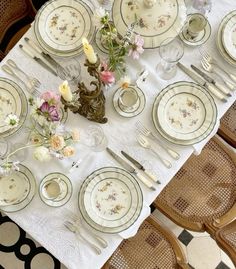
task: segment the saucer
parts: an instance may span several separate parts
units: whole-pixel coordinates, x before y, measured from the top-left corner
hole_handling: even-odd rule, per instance
[[[40,183],[39,188],[39,195],[42,201],[46,204],[53,207],[59,207],[65,204],[70,200],[72,193],[72,186],[71,182],[68,177],[67,177],[63,174],[58,172],[56,173],[51,173],[45,176]],[[48,199],[44,194],[43,196],[44,192],[43,188],[49,183],[56,179],[60,179],[60,182],[61,192],[58,197],[57,197],[54,199]]]
[[[205,29],[201,31],[198,35],[199,36],[194,37],[194,38],[189,35],[185,28],[179,35],[180,39],[186,44],[190,46],[198,46],[203,44],[208,40],[211,35],[211,26],[208,20],[207,19],[207,23]]]
[[[129,118],[134,117],[140,114],[143,110],[145,108],[146,100],[145,96],[142,90],[138,87],[134,85],[130,85],[130,88],[132,88],[137,92],[138,96],[138,102],[134,109],[130,110],[124,110],[120,104],[119,99],[120,94],[123,89],[122,88],[118,88],[113,97],[113,105],[118,114],[119,114],[124,117]]]

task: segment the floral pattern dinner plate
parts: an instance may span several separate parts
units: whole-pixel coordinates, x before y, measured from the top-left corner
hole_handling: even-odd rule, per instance
[[[236,61],[236,14],[235,14],[233,15],[232,15],[225,25],[222,32],[222,40],[224,47],[229,55]]]
[[[87,177],[82,186],[79,193],[79,207],[83,217],[88,224],[99,231],[107,233],[118,233],[130,227],[137,219],[143,207],[143,201],[142,192],[136,179],[125,170],[117,167],[106,167],[95,171],[91,175]]]
[[[204,91],[200,91],[194,87],[189,87],[189,85],[182,85],[182,86],[170,88],[162,97],[160,100],[157,111],[157,115],[159,122],[160,126],[165,133],[170,136],[179,140],[189,140],[194,139],[204,134],[211,124],[214,118],[214,113],[212,105],[210,100]]]
[[[169,85],[160,92],[156,98],[153,105],[152,113],[152,117],[154,125],[159,134],[168,141],[175,144],[184,146],[196,144],[197,143],[208,137],[213,130],[216,124],[217,120],[217,108],[214,101],[213,97],[201,86],[195,83],[186,81],[181,81]],[[185,87],[189,89],[188,91],[192,88],[196,88],[197,92],[197,96],[198,96],[203,93],[203,94],[207,96],[209,100],[213,110],[213,116],[208,128],[200,135],[191,139],[181,140],[176,138],[169,135],[164,131],[160,125],[160,118],[163,118],[164,115],[161,115],[159,119],[158,114],[158,110],[159,104],[161,100],[165,93],[172,89],[177,88],[182,88]],[[185,98],[187,97],[186,95]]]
[[[76,0],[72,0],[68,1],[64,0],[51,0],[41,7],[41,8],[37,14],[34,25],[34,29],[36,37],[39,43],[43,49],[52,54],[58,56],[73,56],[77,54],[82,51],[82,38],[85,37],[90,41],[93,35],[94,29],[91,17],[92,12],[88,6],[84,2]]]
[[[113,19],[115,26],[120,34],[123,36],[127,33],[127,28],[135,22],[134,32],[138,34],[144,38],[144,48],[154,48],[159,47],[162,41],[168,38],[173,38],[177,36],[181,30],[184,25],[186,18],[186,8],[184,0],[157,0],[153,7],[151,8],[146,7],[143,0],[114,0],[112,11]]]
[[[2,77],[1,79],[0,77],[0,137],[6,137],[13,134],[21,128],[25,120],[27,115],[28,109],[27,99],[23,91],[16,83],[11,80]],[[11,128],[5,121],[6,117],[10,114],[15,114],[19,119],[18,125],[14,128]]]

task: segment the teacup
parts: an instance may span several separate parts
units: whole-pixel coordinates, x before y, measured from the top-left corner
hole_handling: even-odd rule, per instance
[[[196,13],[189,15],[187,28],[186,31],[192,38],[194,38],[198,36],[200,32],[202,32],[205,28],[207,24],[207,20],[205,16],[199,13]]]
[[[121,106],[122,106],[124,110],[133,110],[137,107],[139,98],[137,92],[134,88],[130,87],[121,90],[119,98],[119,102]]]
[[[45,198],[49,200],[53,200],[58,199],[58,197],[62,194],[64,185],[61,179],[59,178],[55,178],[57,179],[52,179],[48,181],[45,182],[42,186],[41,190],[44,197]]]

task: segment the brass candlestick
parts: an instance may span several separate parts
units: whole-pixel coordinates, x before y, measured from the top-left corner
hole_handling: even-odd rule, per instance
[[[93,90],[89,90],[83,82],[78,82],[78,88],[73,94],[73,99],[71,102],[67,102],[62,96],[61,99],[65,110],[70,109],[74,113],[78,113],[83,116],[87,118],[88,120],[100,123],[105,123],[109,120],[105,116],[105,97],[102,90],[102,82],[99,74],[100,60],[98,57],[96,64],[92,64],[86,59],[84,66],[86,66],[88,72],[91,76],[97,79],[90,82],[90,86],[94,86],[96,88]]]

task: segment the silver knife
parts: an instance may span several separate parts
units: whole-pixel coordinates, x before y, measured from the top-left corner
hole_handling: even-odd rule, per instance
[[[57,76],[57,73],[49,66],[41,59],[32,54],[31,51],[27,50],[24,46],[20,44],[19,47],[29,56],[42,66],[42,67],[46,69],[54,75]]]
[[[231,97],[232,96],[229,90],[222,84],[213,79],[207,74],[195,66],[193,65],[191,65],[191,68],[195,71],[208,82],[213,84],[214,85],[221,91],[229,97]]]
[[[143,171],[144,174],[154,181],[159,184],[160,184],[162,183],[151,174],[147,172],[143,165],[136,160],[128,154],[126,152],[122,151],[121,150],[121,154],[126,158],[132,163],[133,163],[134,166]]]
[[[107,147],[106,149],[109,154],[122,166],[128,171],[132,174],[133,174],[149,188],[153,190],[156,190],[156,188],[152,185],[153,184],[144,177],[134,168],[126,161],[109,148]]]
[[[219,99],[224,102],[227,102],[227,100],[223,94],[217,90],[217,88],[213,85],[209,83],[208,83],[204,80],[198,75],[194,72],[179,62],[178,61],[177,66],[184,72],[195,81],[210,91],[213,95]]]
[[[40,49],[38,45],[27,37],[24,38],[24,39],[29,46],[43,56],[43,58],[49,62],[53,67],[57,68],[58,66],[63,69],[63,67],[56,61],[47,53],[46,53]]]

